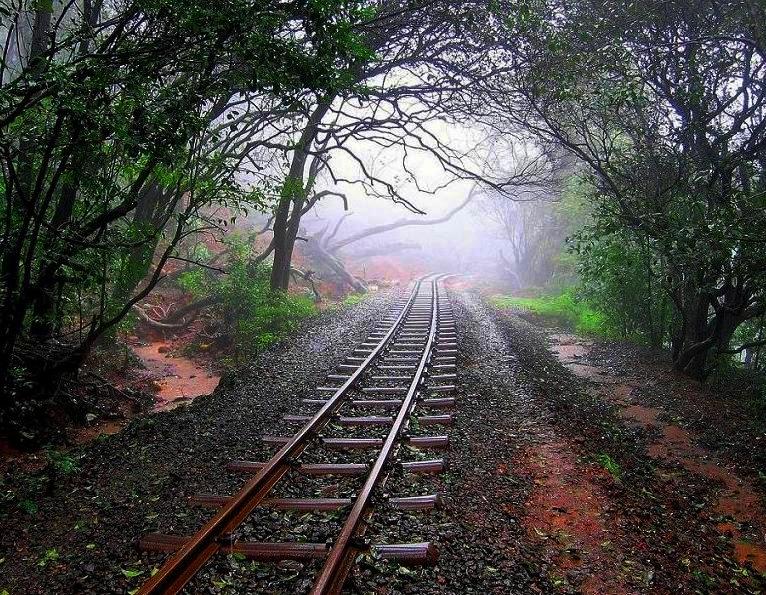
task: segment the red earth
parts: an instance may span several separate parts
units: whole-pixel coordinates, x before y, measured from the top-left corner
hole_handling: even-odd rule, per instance
[[[522,515],[523,523],[530,538],[539,542],[558,571],[552,578],[555,583],[573,570],[582,569],[588,575],[579,587],[580,592],[588,594],[627,593],[632,592],[621,571],[622,563],[628,556],[623,545],[619,521],[609,509],[609,496],[604,487],[611,479],[606,471],[591,465],[584,466],[578,462],[577,446],[564,439],[551,436],[550,440],[523,451],[512,461],[515,471],[531,480],[533,488]]]
[[[187,402],[197,397],[211,394],[220,382],[220,377],[205,366],[185,357],[174,354],[170,342],[162,340],[157,340],[147,343],[140,343],[132,346],[134,353],[139,357],[147,372],[154,378],[153,383],[156,393],[157,401],[152,411],[164,411],[172,409],[183,402]]]
[[[733,557],[741,564],[750,563],[755,570],[762,573],[766,572],[766,512],[763,501],[752,481],[738,473],[709,450],[699,444],[699,437],[681,426],[661,420],[665,410],[633,402],[631,395],[638,386],[635,382],[611,375],[608,370],[578,361],[588,353],[592,343],[567,334],[556,334],[549,336],[554,342],[552,350],[561,362],[577,375],[594,382],[593,392],[617,406],[620,416],[633,425],[650,430],[656,437],[647,450],[649,456],[662,462],[680,466],[687,471],[707,478],[718,487],[712,513],[728,520],[720,522],[715,526],[722,535],[730,539]],[[547,461],[555,474],[566,473],[568,464],[565,458]],[[586,475],[577,477],[575,484],[588,480]],[[704,399],[700,389],[695,398]],[[586,538],[588,531],[581,531]],[[744,533],[742,527],[748,527]],[[584,510],[587,515],[587,505]]]

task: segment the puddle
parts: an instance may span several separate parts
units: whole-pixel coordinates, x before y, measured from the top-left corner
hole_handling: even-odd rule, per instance
[[[132,345],[132,349],[142,362],[149,374],[158,380],[153,382],[158,390],[152,412],[168,411],[199,396],[209,395],[218,385],[220,377],[212,373],[203,366],[183,357],[177,356],[168,356],[169,347],[167,343],[161,341],[147,344]],[[67,440],[72,445],[86,444],[102,435],[112,435],[121,431],[134,415],[129,407],[124,407],[120,420],[100,419],[91,425],[67,428]],[[0,473],[13,464],[27,472],[39,471],[49,462],[42,450],[31,452],[15,448],[4,438],[0,436]]]
[[[592,343],[578,339],[576,336],[567,334],[560,333],[550,335],[550,339],[555,342],[551,346],[551,350],[555,353],[560,360],[565,363],[573,363],[587,354]]]
[[[598,368],[590,365],[577,363],[573,363],[562,361],[575,375],[589,380],[600,381],[603,379]]]
[[[159,378],[156,383],[158,391],[156,395],[157,399],[153,412],[170,410],[182,403],[190,401],[197,397],[208,395],[214,391],[220,380],[220,376],[213,374],[202,365],[183,357],[169,354],[170,346],[165,342],[160,341],[146,344],[132,346],[133,350],[151,374]]]
[[[605,380],[599,368],[579,361],[587,355],[592,345],[592,342],[580,339],[574,335],[563,333],[554,333],[549,336],[550,341],[549,348],[559,361],[572,371],[577,376],[601,383]]]

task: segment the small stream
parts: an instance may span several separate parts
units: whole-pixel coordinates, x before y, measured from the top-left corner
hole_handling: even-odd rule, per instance
[[[148,371],[158,378],[157,383],[159,389],[156,395],[157,401],[152,411],[168,411],[183,403],[190,401],[197,397],[207,395],[213,392],[220,380],[220,376],[211,371],[204,365],[184,357],[169,353],[171,344],[163,341],[155,341],[147,344],[133,345],[132,349]]]

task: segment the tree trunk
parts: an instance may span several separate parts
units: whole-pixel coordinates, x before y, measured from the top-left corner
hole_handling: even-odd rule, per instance
[[[698,379],[702,379],[708,351],[712,344],[705,335],[708,321],[709,301],[708,296],[696,291],[696,287],[687,287],[684,293],[684,324],[676,340],[675,352],[673,356],[674,367],[678,370]]]
[[[128,250],[128,254],[119,271],[112,293],[112,302],[119,307],[127,301],[140,283],[147,275],[169,213],[172,206],[169,202],[175,200],[175,191],[164,191],[156,182],[152,181],[141,191],[132,222],[138,232],[144,236],[143,240]]]
[[[688,302],[691,306],[686,314],[686,323],[682,328],[682,332],[675,337],[673,354],[674,368],[698,380],[704,380],[712,370],[710,358],[711,354],[717,354],[727,350],[736,330],[744,319],[744,310],[749,301],[749,296],[738,284],[730,283],[724,294],[722,303],[717,302],[715,297],[703,291],[697,291],[694,299]],[[715,306],[711,317],[711,304]]]
[[[294,246],[299,228],[301,215],[307,191],[313,181],[304,182],[306,164],[311,146],[315,141],[320,122],[330,108],[331,99],[319,103],[311,115],[296,147],[288,174],[283,187],[274,220],[274,256],[271,274],[271,289],[277,291],[287,291],[290,280],[290,267]]]
[[[274,251],[270,284],[272,290],[279,291],[287,291],[289,284],[289,273],[292,250],[288,248],[287,235],[287,225],[292,198],[283,190],[275,217],[273,226],[274,234],[273,241]]]
[[[4,295],[2,310],[2,341],[0,341],[0,407],[4,408],[11,403],[10,383],[13,354],[23,328],[23,322],[28,308],[27,297],[19,286],[21,259],[27,229],[33,217],[32,209],[22,208],[24,202],[35,205],[35,197],[31,196],[33,185],[33,162],[35,148],[27,138],[22,138],[19,148],[21,158],[18,168],[18,187],[10,183],[6,189],[6,209],[23,213],[21,229],[15,234],[10,234],[4,238],[4,256],[0,273],[0,281]],[[42,54],[48,49],[51,20],[51,11],[39,9],[35,11],[32,29],[29,59],[29,71],[34,72],[42,68]]]

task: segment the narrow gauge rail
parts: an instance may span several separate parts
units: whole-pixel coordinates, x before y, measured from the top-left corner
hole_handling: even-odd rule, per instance
[[[192,504],[217,507],[217,513],[192,537],[151,534],[140,539],[139,546],[142,550],[173,553],[163,566],[139,589],[140,594],[178,593],[216,552],[241,554],[249,558],[267,561],[325,559],[311,591],[312,595],[340,593],[358,553],[371,550],[381,557],[409,564],[433,564],[439,555],[432,543],[388,544],[370,545],[363,537],[377,500],[394,464],[412,473],[438,473],[446,467],[443,458],[400,463],[396,457],[401,444],[420,449],[444,449],[449,447],[449,436],[413,436],[408,429],[417,407],[418,426],[452,425],[453,415],[443,412],[454,407],[456,398],[444,395],[455,391],[456,365],[456,339],[454,321],[448,299],[440,294],[443,276],[428,276],[416,282],[411,294],[377,325],[365,341],[327,379],[341,382],[340,386],[320,386],[316,391],[329,397],[304,399],[306,406],[320,407],[312,416],[287,415],[285,421],[305,424],[292,436],[264,436],[264,442],[282,446],[267,462],[234,461],[229,470],[254,474],[233,496],[207,494],[191,497]],[[292,543],[240,541],[234,532],[257,507],[309,511],[349,509],[338,537],[327,543]],[[358,476],[364,480],[355,498],[267,498],[276,484],[290,471],[315,476]],[[301,454],[308,449],[376,449],[378,454],[368,463],[300,463]],[[385,427],[389,429],[383,438],[327,438],[319,432],[331,423],[344,427]],[[438,494],[387,499],[390,505],[407,510],[427,510],[439,505]],[[394,416],[354,415],[368,410],[396,412]]]

